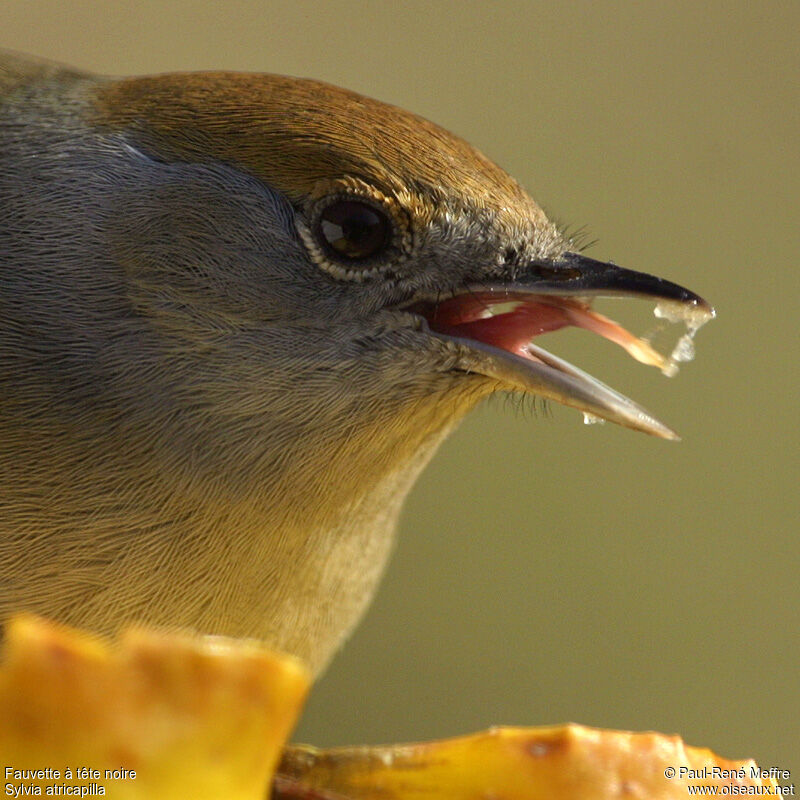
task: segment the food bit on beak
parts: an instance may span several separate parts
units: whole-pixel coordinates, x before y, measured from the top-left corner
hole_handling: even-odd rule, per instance
[[[670,301],[661,301],[655,306],[654,315],[658,318],[673,323],[684,321],[688,331],[678,341],[665,365],[661,368],[663,373],[668,377],[672,377],[677,374],[679,367],[679,362],[687,362],[693,360],[695,353],[694,336],[699,329],[716,315],[713,308],[700,305],[688,305]]]

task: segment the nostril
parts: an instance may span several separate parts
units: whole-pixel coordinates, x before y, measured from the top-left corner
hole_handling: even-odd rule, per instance
[[[542,279],[556,281],[564,281],[573,280],[581,277],[581,271],[577,269],[568,267],[555,267],[543,265],[533,265],[531,272],[538,277]]]

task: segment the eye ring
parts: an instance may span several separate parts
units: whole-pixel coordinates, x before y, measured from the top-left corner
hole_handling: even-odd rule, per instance
[[[396,268],[409,257],[413,245],[408,218],[397,199],[383,193],[360,179],[349,177],[338,180],[319,182],[306,203],[305,214],[298,214],[296,218],[297,229],[312,261],[336,279],[362,282]]]

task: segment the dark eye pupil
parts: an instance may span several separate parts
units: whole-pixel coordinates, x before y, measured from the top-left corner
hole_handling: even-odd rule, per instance
[[[332,203],[325,208],[320,215],[319,227],[323,240],[338,254],[349,259],[363,259],[377,254],[388,242],[390,227],[387,217],[371,206],[357,201],[341,200]]]

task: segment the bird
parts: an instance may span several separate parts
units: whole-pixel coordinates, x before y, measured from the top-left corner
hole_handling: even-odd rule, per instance
[[[386,567],[404,498],[437,448],[469,410],[497,391],[537,396],[663,439],[678,436],[639,405],[531,341],[540,334],[578,326],[617,342],[642,361],[664,365],[652,348],[591,308],[595,296],[643,297],[694,325],[714,312],[704,299],[673,282],[588,257],[511,176],[467,142],[413,113],[316,80],[267,74],[208,71],[129,77],[102,76],[6,50],[0,57],[0,618],[25,610],[104,635],[131,623],[257,640],[302,660],[315,676],[322,672],[364,613]]]

